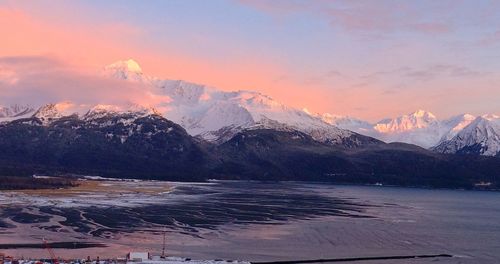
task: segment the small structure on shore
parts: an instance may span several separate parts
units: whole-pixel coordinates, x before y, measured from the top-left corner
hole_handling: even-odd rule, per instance
[[[127,260],[129,260],[135,262],[142,262],[150,259],[150,255],[149,252],[129,252],[127,255]]]

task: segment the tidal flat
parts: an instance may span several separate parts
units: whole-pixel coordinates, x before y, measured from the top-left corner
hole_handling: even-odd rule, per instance
[[[85,180],[77,187],[58,190],[0,191],[0,251],[16,256],[33,257],[47,256],[46,250],[32,245],[40,244],[43,237],[50,242],[65,245],[54,249],[58,256],[83,258],[89,255],[111,258],[124,256],[129,251],[161,252],[163,234],[166,238],[167,253],[176,256],[209,259],[233,259],[255,261],[266,261],[427,254],[451,254],[454,258],[438,259],[441,263],[496,263],[500,258],[500,193],[474,191],[417,189],[388,187],[341,186],[290,182],[286,183],[233,182],[187,183],[142,181]],[[408,263],[427,263],[433,260],[407,260]]]

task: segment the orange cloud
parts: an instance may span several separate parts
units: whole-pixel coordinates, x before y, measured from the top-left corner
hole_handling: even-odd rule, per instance
[[[14,25],[0,27],[0,35],[5,37],[0,48],[0,56],[40,56],[55,58],[64,61],[65,65],[79,71],[96,71],[101,67],[114,61],[127,58],[133,58],[141,63],[144,72],[150,75],[173,79],[180,79],[210,85],[226,90],[252,89],[260,91],[288,104],[299,107],[307,106],[311,109],[321,110],[315,106],[321,103],[321,95],[314,93],[305,93],[298,84],[286,79],[276,80],[287,71],[278,63],[270,61],[262,55],[237,53],[227,57],[214,60],[204,60],[189,54],[182,53],[167,43],[140,43],[144,33],[132,25],[124,24],[109,24],[101,25],[97,28],[86,24],[70,23],[70,25],[55,25],[26,13],[21,10],[0,8],[0,24],[5,25]]]
[[[59,68],[48,73],[50,78],[46,80],[36,80],[22,75],[24,84],[41,87],[45,89],[30,89],[23,91],[21,86],[12,86],[20,78],[10,69],[0,69],[0,82],[9,83],[11,88],[16,87],[17,91],[10,90],[8,94],[3,90],[1,95],[20,98],[21,95],[36,99],[42,96],[58,99],[81,97],[88,101],[96,101],[92,96],[101,97],[101,99],[114,100],[113,94],[122,100],[135,97],[135,101],[148,102],[157,102],[165,99],[156,97],[155,93],[149,93],[149,98],[143,93],[138,92],[140,88],[120,89],[119,84],[100,81],[94,74],[101,67],[117,60],[133,58],[139,62],[146,74],[171,79],[180,79],[210,85],[226,90],[250,89],[259,91],[287,104],[299,108],[307,108],[314,112],[327,112],[357,116],[374,119],[395,114],[393,110],[401,108],[401,100],[392,100],[396,95],[381,94],[388,88],[381,84],[368,81],[361,87],[353,87],[354,77],[349,80],[330,80],[323,82],[308,82],[303,80],[309,73],[297,73],[293,66],[281,61],[274,61],[262,52],[238,50],[238,47],[228,47],[228,54],[213,59],[201,58],[185,52],[169,43],[145,41],[150,39],[144,31],[133,25],[122,23],[94,24],[76,20],[66,24],[51,22],[17,9],[0,8],[0,23],[7,26],[0,27],[0,34],[3,38],[0,47],[0,57],[13,56],[41,56],[53,63],[50,69]],[[38,71],[49,66],[41,66],[39,60],[36,65],[39,77],[48,77]],[[406,93],[399,97],[411,99],[413,94]],[[31,72],[26,65],[30,62],[25,61],[23,70]],[[98,92],[99,86],[107,86],[102,92]],[[69,77],[57,76],[57,74],[69,74]],[[202,44],[206,39],[195,39]],[[110,104],[111,102],[99,101],[99,103]],[[221,41],[220,45],[228,45]],[[125,91],[127,95],[120,97]],[[90,79],[85,76],[95,76]],[[72,89],[67,88],[72,84]]]
[[[71,70],[64,63],[45,57],[6,57],[0,59],[0,72],[7,72],[11,74],[0,74],[0,105],[17,103],[39,105],[64,101],[68,101],[82,105],[111,104],[119,106],[136,104],[148,107],[162,106],[171,100],[168,96],[162,95],[161,91],[157,88],[136,82],[126,82],[106,77],[96,74],[89,74]]]
[[[59,25],[52,25],[29,15],[19,10],[14,9],[0,8],[0,23],[5,26],[0,27],[0,35],[4,37],[0,46],[0,56],[31,56],[48,55],[63,58],[78,66],[90,66],[94,67],[131,53],[131,49],[126,44],[129,39],[140,34],[138,30],[132,27],[117,24],[103,25],[98,28],[89,28],[73,24],[71,26]],[[121,43],[116,42],[121,39]]]

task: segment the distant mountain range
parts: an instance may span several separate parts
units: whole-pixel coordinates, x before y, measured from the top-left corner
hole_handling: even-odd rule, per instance
[[[347,129],[388,142],[402,142],[417,145],[426,148],[445,153],[467,153],[494,156],[499,154],[498,147],[500,144],[497,137],[500,132],[497,125],[500,120],[500,116],[492,115],[475,116],[468,114],[461,114],[448,119],[440,120],[433,114],[419,109],[418,111],[392,119],[385,119],[377,123],[373,124],[360,120],[343,117],[337,117],[326,114],[321,116],[325,121],[340,128]],[[482,150],[473,151],[469,148],[478,145],[484,145]],[[488,127],[488,132],[477,137],[478,131],[484,130],[484,127]],[[445,148],[437,146],[449,145],[450,144],[455,144],[455,148]],[[462,151],[462,148],[469,149],[468,151]],[[464,137],[469,139],[463,142]]]
[[[500,155],[500,142],[499,138],[500,132],[500,117],[495,115],[474,116],[469,114],[461,114],[448,119],[440,120],[435,117],[432,113],[421,110],[392,119],[386,119],[372,125],[362,121],[351,121],[347,124],[345,119],[335,120],[330,123],[341,128],[347,129],[388,142],[401,142],[413,144],[439,152],[446,153],[451,153],[472,154],[494,156]]]
[[[315,114],[303,109],[292,108],[258,92],[252,91],[223,91],[213,87],[177,80],[166,80],[145,75],[138,63],[132,60],[116,62],[103,68],[103,75],[116,79],[143,84],[157,88],[172,100],[163,104],[167,109],[160,114],[186,129],[189,134],[213,142],[224,142],[241,130],[269,120],[284,124],[307,134],[320,141],[340,142],[344,139],[356,134],[368,136],[387,142],[403,142],[446,153],[467,153],[493,156],[498,155],[498,147],[500,143],[496,135],[500,134],[497,124],[500,117],[493,115],[475,116],[468,114],[461,114],[448,119],[441,120],[431,113],[423,110],[391,119],[384,119],[374,124],[354,118],[329,114]],[[6,122],[21,118],[29,117],[42,106],[34,106],[24,105],[20,102],[14,102],[8,107],[0,107],[0,122]],[[82,115],[97,105],[79,105],[72,102],[54,102],[58,113],[46,113],[46,115],[66,116],[76,113]],[[145,107],[131,104],[125,106],[99,105],[115,111],[127,111],[135,107]],[[476,136],[478,128],[472,128],[480,123],[489,127],[488,133]],[[456,147],[442,147],[453,145]],[[483,146],[480,150],[479,145]]]
[[[177,80],[165,80],[144,75],[136,61],[128,60],[111,64],[103,69],[104,76],[156,88],[170,99],[154,107],[130,103],[126,105],[87,105],[66,101],[34,106],[14,102],[8,107],[0,107],[0,174],[9,175],[41,173],[69,173],[92,174],[115,177],[130,177],[177,180],[230,179],[287,180],[317,180],[347,183],[375,183],[470,188],[479,183],[497,184],[495,172],[500,171],[500,118],[494,115],[476,116],[464,114],[445,120],[439,120],[431,113],[421,110],[392,119],[383,120],[374,124],[353,118],[328,114],[316,114],[284,105],[263,94],[252,91],[222,91],[216,88]],[[387,144],[383,142],[404,142]]]
[[[4,123],[0,128],[0,175],[67,174],[99,175],[109,177],[194,181],[213,179],[290,180],[325,181],[339,183],[374,184],[378,183],[396,185],[465,188],[473,188],[479,184],[487,183],[488,188],[498,188],[497,173],[500,169],[499,158],[474,155],[449,155],[436,153],[413,145],[398,143],[389,144],[364,136],[352,134],[339,141],[321,141],[288,125],[269,120],[238,131],[228,140],[218,143],[212,143],[188,134],[185,129],[150,109],[118,112],[96,107],[81,116],[76,115],[62,116],[54,115],[57,105],[47,105],[34,116]]]
[[[457,131],[456,135],[448,139],[443,140],[436,146],[432,148],[435,151],[446,153],[476,154],[492,156],[500,156],[500,118],[497,116],[486,115],[476,118],[461,130]]]

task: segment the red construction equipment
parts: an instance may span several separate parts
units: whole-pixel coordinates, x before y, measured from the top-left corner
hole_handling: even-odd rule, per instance
[[[58,260],[54,252],[45,238],[43,238],[43,242],[46,249],[49,253],[51,260],[52,258],[53,264],[59,264]]]

